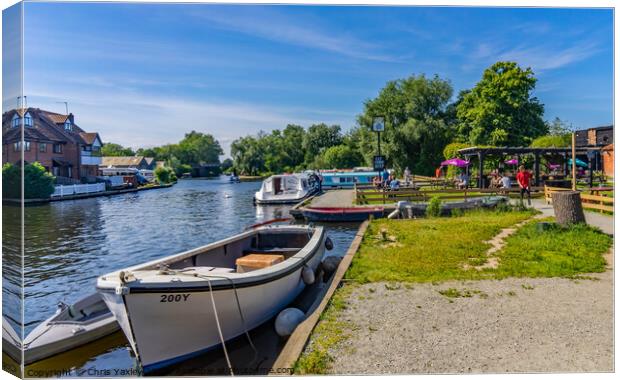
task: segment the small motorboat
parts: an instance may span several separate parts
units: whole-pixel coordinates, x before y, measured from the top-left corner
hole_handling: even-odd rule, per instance
[[[229,182],[234,183],[239,183],[240,181],[240,180],[239,176],[235,175],[231,175],[229,179]]]
[[[302,215],[307,221],[316,222],[355,222],[367,220],[371,216],[378,219],[384,215],[384,207],[347,207],[343,208],[335,207],[308,207],[306,208],[301,208]]]
[[[99,293],[94,293],[82,299],[71,305],[60,303],[57,313],[40,324],[24,338],[24,361],[26,365],[86,344],[118,331],[120,328],[116,320]]]
[[[8,355],[12,359],[18,363],[20,363],[22,354],[21,353],[22,348],[21,339],[17,333],[10,324],[7,319],[3,315],[2,321],[2,325],[3,329],[2,334],[2,351]]]
[[[310,175],[306,173],[297,173],[295,174],[288,174],[274,175],[264,180],[259,191],[255,193],[254,201],[258,204],[286,204],[297,203],[317,192],[319,185],[316,175]]]
[[[144,371],[149,372],[163,368],[225,344],[229,340],[242,335],[272,318],[290,304],[313,279],[326,247],[332,247],[322,227],[298,226],[291,225],[273,226],[259,227],[211,244],[167,257],[107,274],[98,278],[97,288],[119,323]]]

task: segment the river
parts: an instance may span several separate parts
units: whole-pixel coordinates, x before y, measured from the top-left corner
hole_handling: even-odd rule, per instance
[[[24,324],[26,335],[38,324],[54,313],[58,302],[71,303],[95,291],[95,282],[98,275],[193,248],[239,233],[252,224],[276,218],[287,217],[290,206],[253,206],[252,197],[260,186],[260,182],[229,183],[228,177],[223,176],[215,179],[194,179],[180,180],[174,187],[111,196],[59,202],[25,208],[24,304],[25,308]],[[66,376],[112,376],[135,375],[135,360],[122,333],[117,333],[98,342],[30,366],[32,376],[41,375],[48,370],[61,370]],[[13,321],[19,321],[19,271],[10,271],[9,267],[19,265],[19,250],[15,248],[19,243],[19,207],[3,205],[3,242],[5,267],[3,282],[3,314]],[[208,374],[207,370],[222,361],[222,354],[212,353],[167,369],[164,374],[184,375],[189,374]],[[266,364],[283,343],[273,332],[273,325],[268,323],[252,332]],[[328,234],[334,242],[335,248],[329,254],[344,255],[357,231],[357,225],[327,225]],[[236,342],[231,345],[232,355],[239,365],[256,361],[245,342]]]

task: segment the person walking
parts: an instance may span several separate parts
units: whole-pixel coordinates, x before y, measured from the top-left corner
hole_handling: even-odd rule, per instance
[[[525,169],[525,165],[521,165],[518,172],[516,177],[518,184],[520,188],[520,195],[522,203],[523,199],[525,193],[527,193],[528,201],[528,205],[532,206],[531,205],[531,200],[530,181],[532,177],[531,173]]]

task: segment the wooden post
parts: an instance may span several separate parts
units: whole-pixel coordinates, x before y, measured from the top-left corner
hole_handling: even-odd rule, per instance
[[[576,136],[574,132],[572,134],[572,186],[572,190],[576,191],[576,146],[575,148],[576,142]]]
[[[479,177],[478,186],[481,190],[484,186],[484,180],[483,173],[484,165],[483,167],[484,158],[484,154],[480,152],[478,153],[479,165]]]
[[[537,153],[535,153],[534,171],[535,173],[535,185],[538,186],[540,185],[540,155],[537,151]]]

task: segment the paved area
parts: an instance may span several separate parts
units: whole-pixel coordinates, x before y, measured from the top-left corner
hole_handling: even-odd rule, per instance
[[[323,194],[312,199],[311,207],[353,207],[355,202],[355,191],[352,189],[343,189],[339,190],[328,190]]]
[[[351,329],[349,338],[329,352],[334,360],[329,370],[334,374],[480,373],[559,372],[609,372],[614,370],[613,355],[613,272],[609,270],[603,273],[590,275],[584,279],[544,278],[514,278],[498,281],[449,282],[438,284],[415,284],[411,286],[377,283],[357,286],[347,299],[347,306],[340,315],[340,319],[347,322]],[[461,292],[470,291],[471,297],[447,298],[438,292],[453,287]]]

